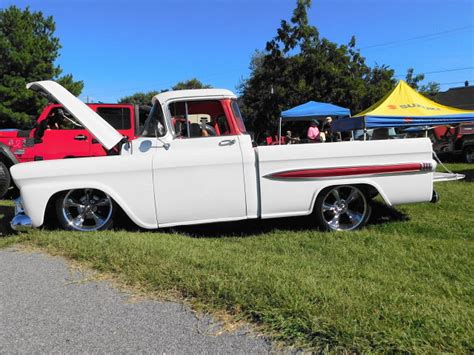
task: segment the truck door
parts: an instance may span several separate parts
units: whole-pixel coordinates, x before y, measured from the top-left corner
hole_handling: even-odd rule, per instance
[[[132,121],[134,118],[134,114],[131,109],[131,106],[127,105],[119,106],[121,105],[106,105],[103,104],[99,105],[94,105],[90,107],[95,111],[106,121],[121,134],[129,139],[135,138]],[[106,154],[106,152],[99,142],[93,138],[91,142],[91,156],[102,156]]]
[[[207,102],[200,105],[196,102],[185,104],[187,112],[183,115],[175,109],[170,111],[174,116],[171,121],[174,126],[174,138],[166,148],[157,148],[153,160],[153,167],[156,205],[158,224],[162,226],[178,224],[188,224],[242,219],[246,218],[246,205],[242,156],[238,136],[226,128],[226,118],[219,101]]]
[[[34,160],[50,159],[60,159],[70,157],[82,157],[90,155],[90,147],[91,137],[90,133],[79,124],[66,112],[62,108],[58,107],[52,109],[47,118],[40,123],[35,132],[35,137],[37,142],[35,145]]]

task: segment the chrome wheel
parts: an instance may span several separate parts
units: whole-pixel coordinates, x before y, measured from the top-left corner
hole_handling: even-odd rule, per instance
[[[88,188],[84,189],[71,190],[64,195],[60,200],[61,204],[58,212],[61,222],[65,228],[73,230],[84,231],[94,231],[107,228],[111,223],[113,211],[113,203],[111,198],[106,194],[98,190]]]
[[[370,209],[365,194],[359,188],[352,186],[337,186],[326,190],[318,199],[317,203],[319,220],[325,229],[337,231],[347,231],[356,229],[364,225],[370,214]]]

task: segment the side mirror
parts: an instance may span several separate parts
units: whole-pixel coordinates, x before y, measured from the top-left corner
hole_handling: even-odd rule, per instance
[[[122,150],[130,153],[131,155],[132,151],[132,146],[131,142],[127,141],[128,142],[124,142],[122,146]]]

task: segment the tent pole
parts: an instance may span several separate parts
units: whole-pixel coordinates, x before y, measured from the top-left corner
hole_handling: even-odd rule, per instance
[[[368,140],[367,139],[367,132],[366,125],[365,116],[364,118],[364,128],[363,126],[364,134],[364,141]]]
[[[279,143],[277,144],[281,145],[281,138],[282,122],[282,117],[280,117],[279,120],[279,126],[278,139]]]

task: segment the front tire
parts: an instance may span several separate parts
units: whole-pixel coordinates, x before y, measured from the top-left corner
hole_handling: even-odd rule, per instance
[[[89,188],[70,190],[60,195],[56,202],[56,210],[57,218],[61,227],[67,230],[87,232],[111,229],[116,208],[112,199],[110,196],[99,190]]]
[[[10,187],[11,183],[11,178],[10,173],[8,168],[4,163],[0,161],[0,198],[3,198],[4,196],[7,192]]]
[[[371,209],[368,198],[364,192],[359,187],[348,185],[330,187],[322,191],[316,200],[314,211],[315,218],[322,229],[329,231],[349,231],[358,229],[364,226],[367,222],[371,213]]]

